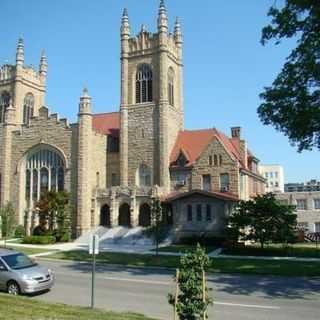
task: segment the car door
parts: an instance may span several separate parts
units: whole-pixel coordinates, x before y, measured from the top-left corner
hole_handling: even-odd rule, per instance
[[[6,284],[9,279],[9,273],[7,268],[1,259],[0,257],[0,289],[2,290],[6,290]]]

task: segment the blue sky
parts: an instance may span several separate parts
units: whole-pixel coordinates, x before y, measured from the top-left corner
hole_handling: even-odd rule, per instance
[[[267,11],[275,0],[218,1],[208,0],[187,1],[179,0],[166,0],[171,30],[176,16],[181,18],[184,37],[184,59],[185,125],[188,129],[216,127],[228,134],[231,126],[241,126],[250,148],[264,164],[283,164],[286,182],[304,181],[313,178],[320,178],[319,165],[319,151],[298,153],[283,135],[271,127],[263,126],[259,121],[256,110],[259,105],[259,94],[265,86],[270,85],[283,64],[294,42],[292,41],[276,46],[271,43],[264,47],[260,45],[261,28],[268,23]],[[49,67],[46,102],[52,112],[58,112],[61,117],[68,117],[71,122],[76,121],[79,97],[83,86],[87,85],[93,100],[95,112],[118,111],[120,85],[119,38],[120,18],[124,7],[128,8],[132,34],[138,33],[143,22],[149,31],[155,31],[159,0],[58,0],[52,1],[30,0],[0,0],[1,21],[0,36],[0,63],[14,62],[16,42],[21,34],[25,40],[25,63],[39,66],[40,51],[44,48],[48,57]]]

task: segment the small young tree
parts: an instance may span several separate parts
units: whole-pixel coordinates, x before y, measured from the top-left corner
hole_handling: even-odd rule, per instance
[[[66,239],[70,237],[71,209],[69,203],[69,194],[63,191],[56,192],[54,191],[50,191],[42,195],[36,206],[39,210],[40,220],[40,226],[42,221],[48,222],[48,229],[50,232],[54,232],[59,241],[62,237]],[[55,224],[57,224],[57,228],[55,231]]]
[[[210,260],[204,249],[203,250],[198,243],[197,249],[193,252],[189,253],[181,257],[180,264],[180,268],[177,274],[179,276],[175,280],[178,284],[179,293],[175,295],[169,294],[169,303],[175,307],[175,310],[180,320],[202,320],[208,318],[207,313],[208,306],[214,302],[209,296],[205,278],[205,273],[210,264]]]
[[[244,201],[240,201],[238,205],[229,219],[229,227],[234,230],[234,233],[238,233],[243,240],[252,240],[260,242],[262,248],[264,248],[265,243],[269,241],[287,241],[294,238],[294,231],[297,223],[295,214],[294,213],[295,207],[293,206],[280,204],[272,193],[257,196],[254,200]]]
[[[1,225],[2,237],[7,238],[13,236],[14,234],[16,224],[16,220],[15,213],[13,206],[10,202],[7,202],[5,206],[0,209],[1,221]]]
[[[158,255],[159,251],[159,244],[162,239],[161,235],[162,221],[162,208],[160,198],[156,197],[152,199],[151,208],[151,233],[153,234],[154,240],[156,247],[156,255]]]

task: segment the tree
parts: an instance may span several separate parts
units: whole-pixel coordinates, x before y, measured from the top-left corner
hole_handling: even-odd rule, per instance
[[[158,255],[159,249],[159,245],[162,239],[161,233],[162,229],[162,216],[163,218],[162,212],[162,208],[160,198],[156,197],[152,199],[151,208],[151,230],[150,230],[154,237],[154,241],[156,246],[156,255]]]
[[[196,250],[181,257],[180,263],[180,267],[175,280],[178,283],[179,293],[176,295],[169,294],[168,299],[170,304],[174,306],[180,320],[198,320],[207,318],[206,312],[209,305],[212,304],[212,299],[209,297],[208,290],[205,279],[205,273],[210,265],[210,260],[204,249],[198,244]]]
[[[234,230],[234,234],[238,233],[243,240],[252,240],[260,242],[262,248],[264,248],[265,243],[269,241],[280,242],[291,242],[294,238],[294,233],[297,223],[297,216],[293,213],[296,207],[289,205],[280,204],[272,193],[267,194],[257,196],[254,200],[244,201],[240,201],[228,221],[230,230]]]
[[[69,194],[63,191],[56,192],[54,191],[50,191],[42,195],[36,206],[39,210],[40,222],[40,229],[47,229],[47,221],[48,223],[48,230],[55,233],[58,241],[62,239],[69,240],[70,236],[71,217],[70,216],[71,209],[69,203]],[[55,224],[57,225],[57,229],[55,231]]]
[[[6,238],[13,236],[14,234],[16,224],[16,220],[15,213],[13,206],[10,202],[7,202],[5,206],[1,208],[0,207],[1,225],[0,224],[2,233],[1,231],[3,237]]]
[[[266,87],[260,97],[264,100],[258,109],[258,113],[261,120],[265,125],[272,125],[279,131],[284,133],[292,144],[297,146],[299,152],[316,148],[320,149],[320,0],[286,0],[283,8],[279,9],[274,6],[270,8],[268,15],[272,17],[272,22],[262,30],[262,37],[261,41],[264,46],[270,39],[275,39],[278,45],[283,38],[292,38],[297,40],[297,45],[288,57],[282,69],[270,87]]]

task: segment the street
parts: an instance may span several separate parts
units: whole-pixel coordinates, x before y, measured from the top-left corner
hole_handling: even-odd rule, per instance
[[[290,278],[266,276],[222,275],[208,276],[208,285],[212,289],[211,294],[214,299],[214,306],[209,309],[209,319],[242,320],[265,320],[269,319],[276,320],[315,320],[319,318],[320,285],[320,279],[302,278]],[[169,271],[159,269],[131,268],[97,265],[96,282],[96,307],[103,309],[115,311],[130,311],[144,314],[151,317],[164,320],[172,319],[172,308],[167,302],[167,293],[173,292],[174,286],[172,279],[173,273]],[[52,261],[41,260],[41,264],[51,268],[56,273],[56,286],[49,292],[32,298],[46,301],[85,306],[90,306],[91,288],[91,265],[87,263]]]

